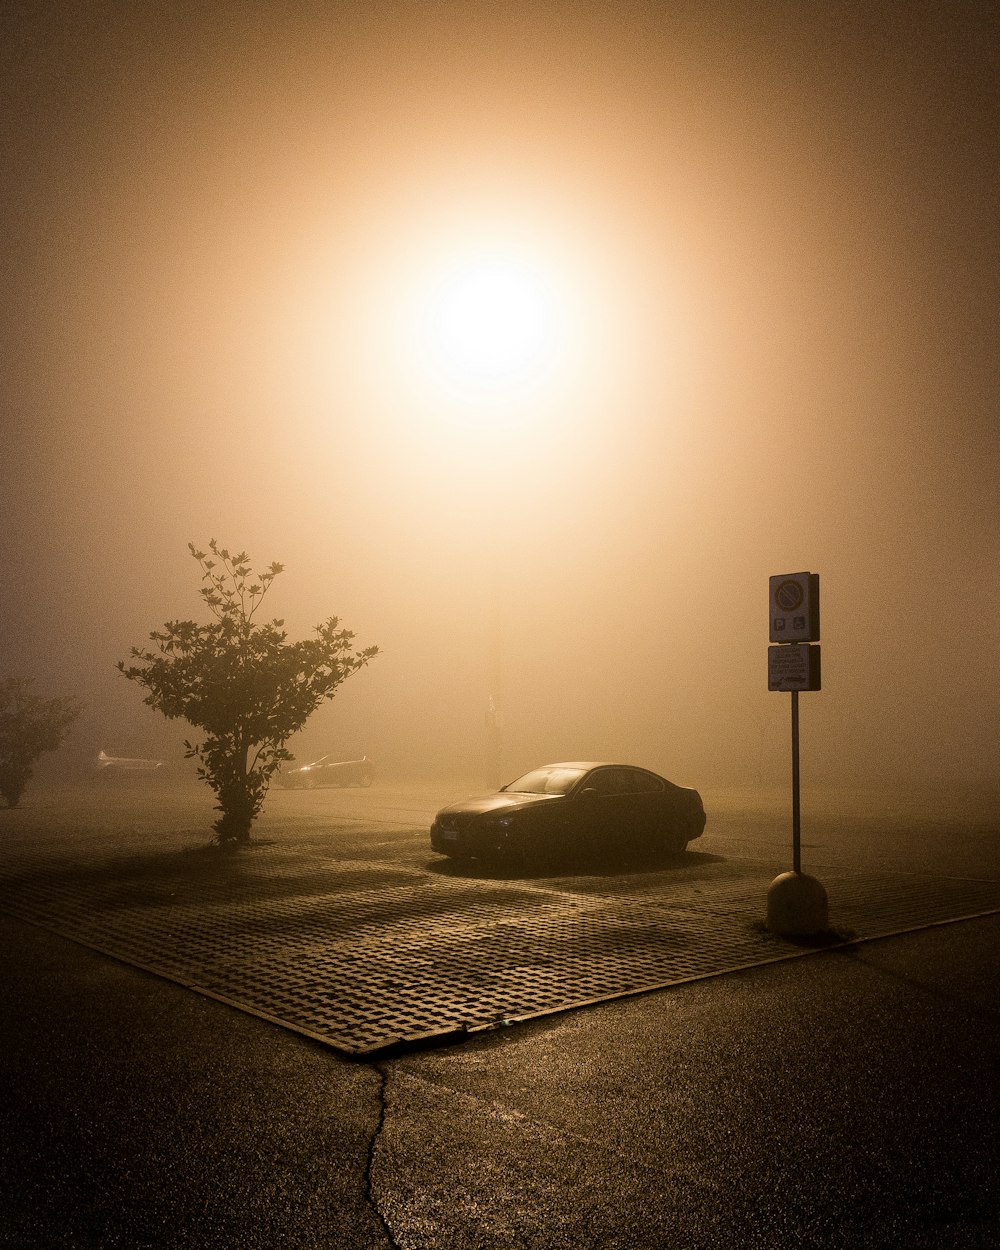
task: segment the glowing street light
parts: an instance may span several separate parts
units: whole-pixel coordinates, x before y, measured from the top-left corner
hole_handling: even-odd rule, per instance
[[[329,334],[330,321],[318,315],[314,332],[317,388],[348,396],[374,430],[369,445],[380,453],[371,465],[386,490],[394,477],[418,506],[413,531],[426,519],[429,534],[455,533],[456,550],[467,550],[470,539],[482,557],[482,624],[488,686],[482,706],[491,767],[497,770],[504,721],[502,604],[498,587],[514,550],[513,533],[523,535],[573,505],[582,480],[572,467],[592,453],[594,430],[605,431],[607,411],[628,401],[618,382],[629,358],[622,344],[631,340],[626,290],[612,250],[600,247],[571,203],[558,203],[558,211],[532,212],[530,203],[461,201],[457,206],[432,197],[425,206],[402,200],[377,221],[370,249],[338,296],[338,320],[346,333]]]
[[[432,417],[428,430],[436,424],[487,434],[535,424],[552,425],[549,416],[566,412],[574,400],[585,334],[581,319],[580,275],[551,240],[529,237],[512,230],[464,234],[427,243],[396,270],[395,326],[391,356],[398,364],[394,384],[402,390],[411,411],[424,410]]]
[[[567,528],[567,518],[611,507],[606,494],[590,492],[606,449],[619,454],[618,424],[627,436],[648,414],[649,400],[683,340],[682,327],[648,314],[656,308],[630,238],[600,204],[530,185],[479,190],[416,184],[384,199],[352,237],[350,255],[303,248],[302,291],[294,290],[295,307],[311,311],[297,326],[295,349],[315,397],[317,449],[330,439],[339,463],[353,466],[346,485],[379,502],[371,517],[386,539],[386,548],[427,569],[466,610],[450,616],[457,630],[465,620],[489,678],[481,708],[492,758],[505,721],[502,693],[523,679],[524,668],[504,674],[503,584],[516,572],[515,552]],[[481,638],[467,612],[475,588]],[[656,356],[647,351],[653,323],[659,327]],[[484,571],[457,576],[469,558]]]
[[[440,395],[462,426],[502,434],[531,420],[568,380],[567,354],[573,337],[571,303],[554,267],[531,249],[511,243],[475,243],[436,256],[415,287],[409,310],[416,361],[429,388]],[[487,603],[489,646],[485,727],[491,785],[503,782],[503,633],[496,581]],[[506,514],[502,512],[483,524],[481,538],[497,566]],[[484,444],[476,458],[484,486],[501,469],[486,463],[490,456]],[[505,491],[486,489],[492,501],[504,497]]]
[[[560,347],[564,340],[566,314],[550,275],[526,257],[499,250],[484,250],[478,254],[457,257],[435,277],[423,298],[419,321],[421,345],[430,372],[449,390],[456,390],[472,399],[494,405],[508,403],[519,394],[541,385],[558,361]]]

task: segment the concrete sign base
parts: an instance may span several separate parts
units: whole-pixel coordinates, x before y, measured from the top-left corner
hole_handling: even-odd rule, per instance
[[[768,929],[778,934],[806,936],[829,931],[828,901],[826,890],[816,878],[797,872],[786,872],[775,878],[768,890],[766,924]]]

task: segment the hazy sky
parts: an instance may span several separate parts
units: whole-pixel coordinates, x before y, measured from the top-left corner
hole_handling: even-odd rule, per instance
[[[76,750],[174,740],[112,666],[165,619],[200,615],[189,542],[211,539],[287,565],[272,598],[296,635],[332,612],[385,654],[318,715],[303,750],[366,750],[391,769],[478,772],[484,748],[483,717],[497,651],[510,773],[548,759],[610,756],[647,764],[684,783],[785,784],[789,697],[766,692],[767,575],[809,569],[822,575],[824,691],[803,696],[803,777],[846,785],[879,777],[922,783],[997,782],[998,728],[997,14],[992,3],[330,4],[7,4],[2,24],[4,294],[0,669],[88,699]],[[421,370],[419,332],[406,345],[406,301],[451,248],[498,240],[551,262],[576,327],[549,393],[505,404],[458,403]]]

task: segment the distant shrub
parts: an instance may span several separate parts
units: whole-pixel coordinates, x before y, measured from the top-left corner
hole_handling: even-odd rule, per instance
[[[27,678],[0,678],[0,792],[9,807],[16,807],[32,775],[34,762],[45,752],[56,750],[83,709],[83,703],[73,695],[46,699],[32,693],[33,681]]]

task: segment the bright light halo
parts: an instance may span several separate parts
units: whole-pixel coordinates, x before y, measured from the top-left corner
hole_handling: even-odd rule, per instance
[[[565,313],[553,281],[540,263],[500,250],[486,250],[454,258],[435,272],[422,293],[418,310],[419,352],[424,367],[443,388],[476,402],[505,402],[514,394],[532,391],[546,379],[556,363],[565,329]]]

